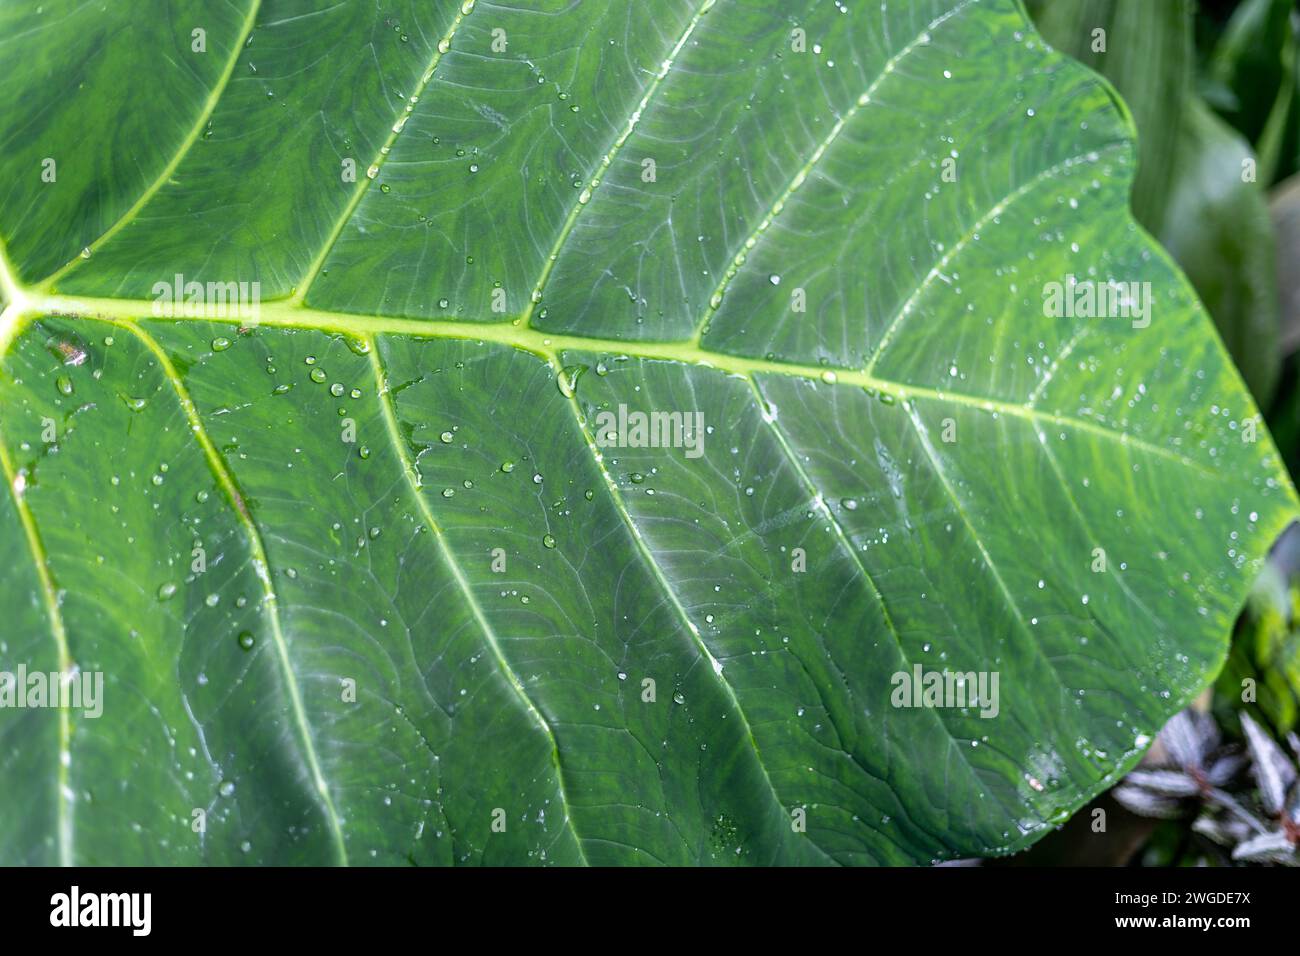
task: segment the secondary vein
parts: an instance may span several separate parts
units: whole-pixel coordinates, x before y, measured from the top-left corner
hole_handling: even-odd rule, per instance
[[[229,500],[238,522],[245,531],[251,554],[253,568],[261,586],[273,641],[284,676],[294,720],[302,740],[304,754],[313,783],[321,801],[335,847],[337,860],[342,866],[349,863],[340,820],[319,763],[281,623],[277,597],[261,535],[248,510],[244,499],[223,459],[208,435],[195,405],[166,351],[149,335],[134,322],[122,322],[122,326],[130,330],[154,356],[171,386],[213,474]]]
[[[566,790],[563,766],[559,755],[558,738],[550,724],[529,696],[523,684],[506,657],[493,627],[482,609],[423,493],[418,472],[402,437],[384,370],[378,354],[378,344],[373,337],[367,337],[368,353],[376,387],[376,392],[390,442],[401,464],[404,477],[422,519],[433,535],[439,552],[461,591],[503,675],[526,711],[548,737],[551,745],[551,758],[556,772],[556,781],[565,809],[565,821],[573,837],[580,858],[584,865],[590,865],[571,813],[572,804]]]
[[[521,323],[525,328],[530,325],[534,309],[541,300],[543,291],[558,258],[575,226],[582,209],[586,207],[618,153],[634,131],[642,116],[675,63],[677,57],[691,37],[704,16],[714,5],[717,0],[704,0],[689,22],[686,28],[660,67],[637,106],[630,115],[621,133],[603,156],[587,188],[582,191],[570,210],[551,249],[533,289]]]
[[[450,48],[451,42],[462,21],[474,8],[473,2],[461,5],[446,33],[435,46],[433,55],[409,99],[404,99],[404,104],[391,125],[390,132],[363,177],[358,180],[357,186],[340,216],[336,220],[329,234],[292,295],[290,301],[301,303],[323,267],[325,262],[373,180],[389,154],[393,145],[404,128],[411,109],[431,80],[442,57]]]
[[[701,637],[698,628],[681,602],[619,495],[616,484],[604,465],[592,434],[578,404],[576,395],[570,395],[566,403],[572,410],[578,427],[610,492],[615,509],[620,516],[646,568],[651,574],[680,619],[694,646],[704,659],[708,661],[717,680],[738,716],[758,767],[779,811],[784,815],[787,811],[762,759],[752,727],[732,686],[722,674],[722,668]],[[563,374],[562,363],[557,355],[552,354],[548,360],[558,376]],[[809,843],[821,855],[833,863],[837,862],[810,838]]]
[[[69,676],[73,666],[56,588],[48,564],[47,557],[32,515],[18,483],[19,474],[10,455],[4,437],[0,434],[0,469],[13,500],[37,574],[43,601],[56,647],[60,675]],[[57,793],[56,798],[58,859],[61,866],[71,866],[73,861],[73,812],[69,786],[71,725],[68,708],[58,707],[59,758],[56,774]]]
[[[86,248],[93,253],[109,241],[114,235],[131,222],[140,211],[171,177],[200,135],[212,115],[232,76],[240,54],[254,26],[260,7],[261,0],[252,0],[239,34],[223,72],[209,94],[195,123],[164,169],[128,210],[106,231]],[[37,289],[51,290],[57,282],[86,259],[81,253],[38,284]]]
[[[867,106],[883,81],[894,72],[901,61],[929,40],[930,32],[978,0],[965,0],[932,21],[914,38],[889,59],[869,86],[835,123],[828,134],[816,147],[807,162],[803,164],[757,224],[738,246],[731,263],[708,301],[706,314],[696,325],[693,340],[698,343],[702,338],[712,311],[720,305],[726,290],[739,272],[748,251],[805,182],[823,156],[862,107]]]

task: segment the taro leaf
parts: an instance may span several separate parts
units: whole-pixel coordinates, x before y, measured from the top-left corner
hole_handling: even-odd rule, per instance
[[[1185,280],[1127,213],[1135,136],[1106,83],[1044,45],[1013,0],[792,4],[787,1],[470,4],[146,3],[93,5],[31,0],[0,5],[0,232],[7,249],[0,426],[9,493],[0,505],[6,665],[103,675],[102,717],[71,709],[0,709],[0,860],[148,863],[900,863],[1016,850],[1123,774],[1162,725],[1215,673],[1248,585],[1297,501],[1253,405]],[[1042,290],[1069,277],[1151,283],[1149,321],[1046,317]],[[691,447],[598,446],[599,411],[703,415]],[[912,667],[985,676],[986,707],[892,707]],[[261,284],[259,314],[220,315],[205,284],[202,315],[159,317],[161,288],[179,282]]]
[[[1199,99],[1188,98],[1177,161],[1170,173],[1173,187],[1160,237],[1191,280],[1255,394],[1264,403],[1271,399],[1279,376],[1279,299],[1275,241],[1265,193],[1256,181],[1243,181],[1244,164],[1252,159],[1249,146]]]
[[[1057,49],[1070,54],[1107,77],[1122,95],[1139,130],[1139,166],[1131,199],[1136,218],[1154,233],[1158,233],[1165,216],[1171,187],[1169,171],[1178,152],[1183,113],[1179,105],[1194,87],[1193,0],[1159,0],[1155,3],[1126,0],[1039,0],[1029,6],[1045,39]]]
[[[1272,184],[1283,149],[1295,149],[1293,112],[1296,89],[1296,21],[1292,0],[1245,0],[1233,12],[1225,31],[1215,47],[1208,66],[1208,84],[1212,89],[1226,91],[1225,101],[1219,111],[1259,151],[1260,182]],[[1281,171],[1284,176],[1292,170],[1289,163]]]

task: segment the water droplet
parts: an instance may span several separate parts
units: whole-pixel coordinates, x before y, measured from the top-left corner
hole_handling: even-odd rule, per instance
[[[588,365],[580,364],[565,366],[557,378],[557,385],[562,395],[567,398],[571,398],[575,395],[578,379],[588,369]]]
[[[222,337],[217,337],[212,339],[211,344],[212,351],[217,352],[224,351],[230,347],[231,342],[228,338]]]
[[[56,377],[56,387],[59,393],[66,396],[73,394],[74,388],[72,381],[68,376],[60,376]]]
[[[241,649],[245,651],[249,651],[254,647],[255,641],[254,637],[251,632],[246,631],[239,633],[238,640],[238,644]]]
[[[177,586],[173,583],[169,582],[160,586],[157,592],[157,596],[160,601],[166,601],[176,594]]]
[[[557,543],[555,537],[549,533],[543,536],[542,540],[543,546],[549,549],[554,549]]]
[[[371,453],[369,447],[363,444],[358,450],[358,456],[364,460],[369,458]]]
[[[445,444],[450,444],[454,439],[454,434],[450,431],[443,431],[440,435],[440,440]]]
[[[319,383],[323,383],[327,377],[326,372],[321,368],[317,367],[312,369],[309,376],[313,382]]]
[[[505,461],[500,466],[500,471],[504,473],[509,473],[513,471],[515,466],[512,461]]]

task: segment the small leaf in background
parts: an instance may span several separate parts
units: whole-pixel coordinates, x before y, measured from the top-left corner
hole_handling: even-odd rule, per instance
[[[1256,144],[1259,157],[1259,180],[1265,187],[1295,170],[1296,126],[1296,14],[1292,0],[1243,0],[1233,13],[1208,62],[1202,88],[1211,105],[1249,142]]]
[[[1240,715],[1252,759],[1251,770],[1259,789],[1261,800],[1266,811],[1273,815],[1281,813],[1291,788],[1297,779],[1296,769],[1283,751],[1259,726],[1246,712]]]

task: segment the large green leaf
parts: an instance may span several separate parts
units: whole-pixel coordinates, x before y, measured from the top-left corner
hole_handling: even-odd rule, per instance
[[[1243,169],[1254,160],[1249,146],[1199,98],[1186,98],[1180,148],[1168,176],[1172,186],[1166,219],[1159,235],[1194,285],[1257,399],[1266,404],[1271,401],[1281,370],[1276,244],[1265,192],[1257,181],[1243,181]]]
[[[1193,21],[1194,3],[1189,0],[1029,0],[1037,25],[1050,45],[1073,56],[1104,75],[1118,90],[1131,112],[1140,134],[1139,164],[1131,200],[1138,221],[1157,234],[1166,217],[1171,189],[1169,170],[1179,154],[1180,134],[1185,122],[1182,102],[1192,93],[1194,64]]]
[[[1127,213],[1134,135],[1104,82],[1043,45],[1012,0],[812,4],[728,0],[485,5],[270,2],[85,5],[48,0],[0,5],[0,231],[5,247],[0,447],[10,493],[0,500],[5,664],[104,673],[103,712],[0,709],[0,859],[10,862],[903,863],[1023,847],[1131,766],[1162,721],[1214,675],[1251,578],[1297,502],[1267,435],[1248,438],[1257,413],[1187,284]],[[1041,292],[1067,276],[1152,283],[1151,322],[1046,318]],[[261,282],[260,323],[153,317],[153,286],[178,274],[202,282]],[[999,673],[1000,710],[893,708],[891,676],[914,667]],[[618,408],[703,414],[703,450],[596,446],[597,415]]]
[[[1261,159],[1258,177],[1246,175],[1245,161],[1254,172],[1255,158],[1249,146],[1209,110],[1193,87],[1193,3],[1189,0],[1137,2],[1130,0],[1047,0],[1034,4],[1038,24],[1048,42],[1101,72],[1116,87],[1131,111],[1140,134],[1139,166],[1131,194],[1136,219],[1164,243],[1199,294],[1257,401],[1269,405],[1279,375],[1277,290],[1273,275],[1274,242],[1267,214],[1264,186],[1272,179]]]

